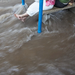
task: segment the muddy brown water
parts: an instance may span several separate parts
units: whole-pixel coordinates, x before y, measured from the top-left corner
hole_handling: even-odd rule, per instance
[[[7,0],[0,0],[0,75],[75,75],[75,14],[74,14],[68,10],[60,11],[56,12],[51,14],[51,18],[48,25],[44,25],[43,23],[42,33],[40,34],[37,33],[38,26],[37,17],[37,16],[32,17],[27,19],[24,23],[14,17],[12,14],[15,10],[16,12],[19,7],[20,9],[20,5],[21,1],[19,0],[11,0],[13,1]],[[34,1],[32,0],[26,0],[26,3],[29,5]]]

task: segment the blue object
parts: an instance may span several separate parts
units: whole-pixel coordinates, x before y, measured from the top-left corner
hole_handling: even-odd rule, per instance
[[[42,31],[42,19],[43,7],[43,0],[39,0],[39,18],[38,29],[38,33],[41,33]]]
[[[25,0],[22,0],[22,5],[25,5]]]

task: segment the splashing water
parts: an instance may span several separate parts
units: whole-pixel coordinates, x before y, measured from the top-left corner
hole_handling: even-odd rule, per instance
[[[0,16],[0,23],[2,23],[9,19],[10,18],[15,14],[20,14],[25,13],[28,7],[28,5],[27,4],[23,5],[21,4],[17,4],[19,5],[15,5],[14,7],[8,7],[4,10],[11,10],[12,8],[12,12],[11,13],[7,13]],[[0,10],[5,9],[2,7],[0,7]]]
[[[75,15],[70,12],[66,10],[65,11],[61,11],[54,13],[51,14],[51,17],[49,21],[48,20],[49,24],[47,25],[42,24],[42,33],[40,34],[37,33],[37,27],[38,29],[37,22],[36,16],[35,16],[27,19],[24,23],[19,20],[18,19],[14,17],[14,13],[20,14],[25,12],[25,10],[23,11],[24,6],[21,5],[23,4],[18,4],[14,6],[4,7],[0,7],[0,42],[0,75],[75,75],[75,41]],[[34,0],[27,0],[28,2],[32,2]],[[14,2],[16,1],[14,0],[13,0]],[[18,1],[20,0],[15,0]]]

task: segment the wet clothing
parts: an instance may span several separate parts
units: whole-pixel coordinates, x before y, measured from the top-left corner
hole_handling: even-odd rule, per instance
[[[67,0],[63,0],[65,1],[61,0],[63,2],[59,2],[61,1],[59,0],[56,0],[55,3],[55,7],[62,8],[68,5],[68,2],[68,0],[66,1]],[[62,3],[65,2],[67,2],[67,3]]]
[[[32,16],[39,12],[39,0],[35,0],[35,2],[30,5],[29,8],[28,8],[26,13],[30,16]],[[46,0],[43,0],[43,10],[48,10],[53,8],[55,1],[56,0],[51,0],[49,1],[54,1],[54,4],[53,2],[48,6],[46,6]]]

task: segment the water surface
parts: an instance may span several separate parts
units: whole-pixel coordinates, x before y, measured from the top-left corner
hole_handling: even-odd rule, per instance
[[[17,19],[13,16],[14,12],[18,12],[18,10],[19,8],[21,13],[24,10],[20,9],[21,7],[21,1],[19,0],[14,1],[16,0],[11,1],[9,0],[5,2],[1,1],[0,2],[0,75],[75,75],[75,14],[74,14],[68,10],[59,11],[51,14],[51,19],[47,21],[50,23],[46,25],[43,24],[42,31],[42,33],[40,34],[37,33],[38,26],[37,15],[33,17],[29,17],[24,23]],[[26,0],[26,3],[29,5],[34,1],[32,0]]]

